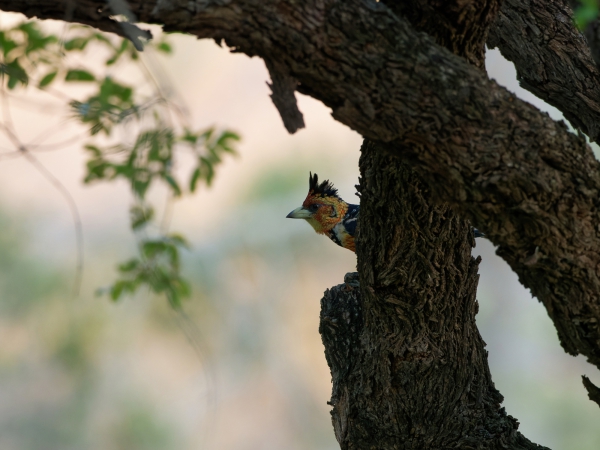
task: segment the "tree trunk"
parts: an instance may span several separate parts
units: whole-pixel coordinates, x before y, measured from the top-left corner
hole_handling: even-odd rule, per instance
[[[446,205],[433,205],[432,194],[407,164],[384,154],[375,143],[366,140],[361,150],[361,208],[357,246],[359,283],[356,274],[349,274],[344,284],[327,291],[322,301],[320,330],[333,378],[332,417],[336,437],[342,449],[542,449],[517,432],[518,422],[506,413],[500,405],[504,397],[495,389],[488,367],[485,345],[475,325],[475,318],[478,308],[476,297],[478,260],[470,256],[474,239],[469,223],[459,217]]]
[[[408,164],[385,153],[385,147],[366,139],[361,149],[360,170],[361,209],[357,239],[358,277],[347,276],[346,283],[328,292],[323,299],[320,328],[334,382],[331,402],[334,431],[342,449],[540,449],[517,432],[518,422],[501,407],[503,396],[494,388],[487,360],[487,350],[474,322],[478,307],[476,296],[479,260],[470,256],[474,238],[469,222],[459,217],[448,205],[437,202],[432,192]],[[407,17],[417,28],[430,34],[442,45],[482,70],[484,63],[484,43],[498,7],[498,1],[453,2],[386,0],[386,4]]]

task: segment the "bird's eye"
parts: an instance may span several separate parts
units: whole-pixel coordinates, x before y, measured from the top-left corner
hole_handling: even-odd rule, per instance
[[[310,204],[309,210],[313,212],[317,211],[318,209],[321,205],[317,204],[312,204],[311,206]]]

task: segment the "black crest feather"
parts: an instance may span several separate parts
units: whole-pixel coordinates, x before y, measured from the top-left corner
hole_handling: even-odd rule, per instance
[[[313,195],[338,197],[338,191],[328,179],[319,184],[318,177],[316,173],[313,175],[309,172],[309,192],[313,192]]]

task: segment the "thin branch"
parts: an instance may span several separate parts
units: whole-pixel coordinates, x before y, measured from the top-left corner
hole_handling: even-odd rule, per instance
[[[18,151],[13,151],[9,153],[0,153],[0,160],[3,160],[14,159],[22,156],[22,153]]]

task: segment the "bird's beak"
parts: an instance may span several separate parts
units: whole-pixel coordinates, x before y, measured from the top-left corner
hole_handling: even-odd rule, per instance
[[[312,217],[312,215],[309,210],[306,209],[302,207],[298,207],[287,215],[286,218],[287,218],[307,219]]]

